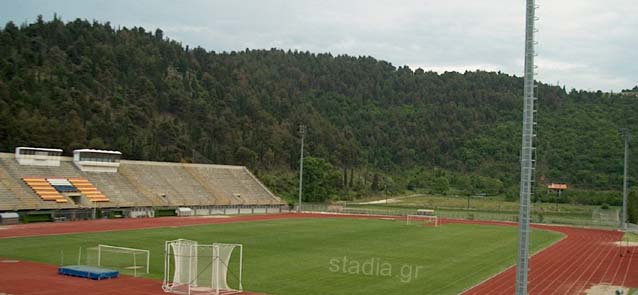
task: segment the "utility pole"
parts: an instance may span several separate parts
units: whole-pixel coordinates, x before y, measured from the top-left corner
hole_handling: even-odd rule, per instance
[[[96,206],[97,206],[95,201],[92,201],[93,207],[92,214],[92,218],[94,221],[97,217],[96,211],[97,213]]]
[[[301,143],[300,162],[299,181],[298,204],[297,209],[297,213],[301,213],[302,198],[303,184],[303,170],[304,148],[304,139],[306,131],[306,126],[304,125],[299,125],[299,133],[301,137]]]
[[[535,83],[534,81],[535,67],[534,63],[535,53],[535,40],[534,35],[536,31],[535,26],[536,17],[535,12],[536,7],[535,0],[526,0],[525,48],[523,111],[521,165],[520,194],[520,203],[518,223],[518,253],[516,275],[516,295],[527,295],[528,277],[529,248],[530,226],[530,199],[532,194],[534,173],[534,140],[535,114],[536,110],[535,105],[536,98],[534,94]]]
[[[629,143],[628,145],[629,138],[629,134],[628,129],[624,128],[621,131],[623,135],[624,141],[624,164],[623,187],[623,205],[622,212],[621,229],[624,231],[628,229],[626,224],[627,218],[627,213],[628,183],[627,185],[628,179],[628,151]]]

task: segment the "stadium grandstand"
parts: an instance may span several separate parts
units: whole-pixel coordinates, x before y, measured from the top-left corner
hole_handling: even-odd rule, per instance
[[[137,161],[123,160],[119,151],[80,149],[73,151],[73,157],[64,157],[60,149],[17,147],[14,153],[0,153],[0,212],[17,212],[23,215],[38,212],[45,212],[55,219],[81,219],[115,215],[123,217],[153,217],[158,212],[188,212],[193,215],[278,213],[287,208],[284,202],[270,191],[245,166]]]

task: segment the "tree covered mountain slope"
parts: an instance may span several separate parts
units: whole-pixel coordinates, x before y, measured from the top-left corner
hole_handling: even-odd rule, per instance
[[[339,185],[347,187],[364,177],[365,185],[372,186],[372,172],[387,175],[405,175],[406,171],[441,169],[455,175],[475,175],[502,182],[502,190],[516,185],[518,179],[522,106],[522,78],[495,72],[436,73],[402,67],[369,57],[338,56],[276,49],[211,52],[201,48],[191,48],[164,37],[162,31],[148,32],[141,28],[114,28],[110,24],[77,20],[65,23],[56,18],[47,22],[40,18],[37,22],[18,26],[8,22],[0,32],[0,148],[6,152],[21,145],[63,148],[67,152],[79,147],[122,150],[126,158],[168,161],[191,161],[193,153],[216,163],[243,164],[259,171],[294,170],[298,164],[299,153],[298,124],[308,125],[306,147],[308,154],[324,160],[339,173]],[[622,183],[622,143],[618,129],[625,126],[634,127],[638,124],[638,96],[572,90],[541,84],[538,89],[539,100],[537,177],[543,181],[563,181],[583,188],[618,190]],[[631,157],[631,175],[638,175],[638,155]],[[638,150],[638,133],[632,139],[632,153]]]

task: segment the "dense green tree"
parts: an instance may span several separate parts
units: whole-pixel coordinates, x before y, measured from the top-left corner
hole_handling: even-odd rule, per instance
[[[311,202],[321,202],[336,196],[339,185],[339,173],[334,167],[323,159],[312,157],[306,157],[304,160],[304,181],[303,200]]]
[[[246,165],[258,171],[294,171],[298,168],[299,151],[298,124],[308,125],[307,154],[323,159],[339,173],[337,190],[387,192],[407,189],[431,189],[445,177],[452,192],[502,194],[518,183],[519,167],[522,78],[497,72],[448,72],[441,74],[392,64],[364,56],[358,57],[274,49],[210,52],[198,47],[190,48],[165,37],[161,29],[150,31],[140,28],[114,28],[109,24],[76,19],[65,24],[56,16],[48,22],[41,17],[34,23],[17,26],[10,21],[0,31],[0,148],[7,152],[20,145],[63,148],[67,154],[75,147],[118,149],[129,159],[176,161],[191,161],[195,150],[207,162]],[[573,90],[568,93],[561,87],[539,84],[537,176],[541,182],[567,182],[572,187],[587,190],[618,191],[622,183],[622,145],[617,128],[638,125],[638,99],[635,88],[618,94]],[[617,203],[617,198],[606,192],[585,197],[581,190],[564,195],[564,201]],[[630,157],[631,186],[638,175],[638,157]],[[638,135],[630,143],[632,155],[638,150]]]
[[[628,196],[628,201],[627,205],[628,211],[628,220],[629,222],[634,224],[638,224],[638,190],[633,190]]]
[[[442,177],[438,177],[434,178],[432,185],[432,189],[434,193],[446,195],[449,190],[449,181],[447,177],[440,176]]]

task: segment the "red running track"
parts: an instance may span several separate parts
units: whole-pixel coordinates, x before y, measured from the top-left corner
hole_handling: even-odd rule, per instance
[[[543,251],[532,257],[530,261],[529,294],[583,294],[586,289],[595,284],[606,283],[631,287],[638,287],[638,247],[616,247],[613,242],[619,240],[623,233],[612,231],[541,225],[533,225],[534,228],[556,231],[565,234],[565,238]],[[96,282],[91,280],[63,277],[56,274],[54,266],[30,262],[0,263],[0,291],[12,294],[87,294],[87,289],[92,294],[165,294],[160,290],[161,283],[155,280],[124,277],[114,280]],[[256,215],[221,218],[191,217],[173,217],[150,219],[123,219],[31,224],[0,227],[0,238],[123,230],[220,223],[239,222],[292,218],[379,218],[374,216],[287,213],[283,214]],[[463,293],[465,294],[514,294],[515,269],[512,267]],[[489,222],[458,220],[442,220],[442,224],[449,223],[467,223],[512,226],[517,224],[502,222]]]
[[[0,238],[9,238],[33,236],[54,235],[90,232],[118,231],[123,230],[155,228],[187,226],[191,225],[214,224],[268,220],[276,219],[297,218],[377,218],[373,216],[359,215],[335,214],[305,213],[301,214],[293,213],[281,213],[279,214],[228,216],[175,217],[124,219],[106,219],[96,220],[74,221],[55,223],[41,223],[23,224],[4,226],[0,226]],[[387,216],[377,216],[380,217],[389,217]]]
[[[4,262],[0,259],[0,294],[31,294],[44,295],[63,294],[76,295],[85,294],[104,295],[108,294],[119,295],[135,294],[144,295],[152,295],[161,294],[161,282],[155,280],[136,278],[126,276],[122,276],[116,279],[103,280],[97,281],[88,279],[57,275],[57,266],[39,263],[22,261],[16,262]]]
[[[57,223],[40,223],[24,224],[5,226],[0,226],[0,238],[7,238],[33,236],[52,235],[66,234],[88,232],[97,232],[166,227],[177,226],[236,222],[278,219],[295,216],[295,214],[287,213],[283,214],[255,215],[250,215],[230,217],[225,216],[219,217],[174,217],[152,218],[124,219],[109,219],[78,221],[63,222]]]
[[[567,236],[557,243],[535,255],[530,260],[530,269],[528,281],[528,294],[584,294],[587,289],[596,284],[610,284],[635,288],[638,287],[638,247],[618,247],[613,243],[621,239],[623,233],[615,231],[566,227],[561,226],[533,225],[533,228],[550,230],[563,233]],[[515,294],[516,269],[512,266],[503,272],[463,293],[465,295],[480,294],[484,295]]]
[[[34,262],[20,261],[0,260],[0,294],[15,294],[52,295],[56,294],[77,295],[91,294],[94,295],[128,295],[132,294],[141,295],[154,295],[165,294],[161,288],[161,282],[157,280],[129,277],[131,276],[121,276],[115,279],[97,280],[93,280],[82,278],[58,275],[56,266]],[[245,295],[258,295],[255,293],[241,293]]]

